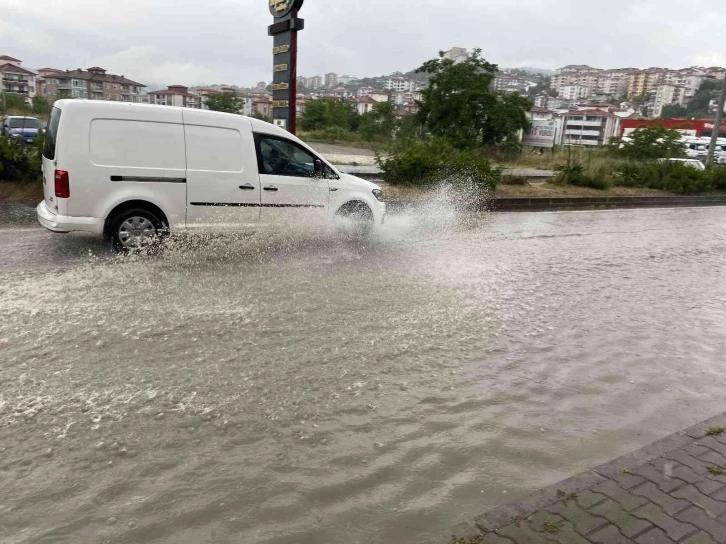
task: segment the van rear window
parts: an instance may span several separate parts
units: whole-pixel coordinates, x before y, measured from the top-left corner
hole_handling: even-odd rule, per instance
[[[58,130],[61,114],[61,110],[54,107],[51,112],[45,136],[43,156],[51,160],[55,159],[56,146]]]

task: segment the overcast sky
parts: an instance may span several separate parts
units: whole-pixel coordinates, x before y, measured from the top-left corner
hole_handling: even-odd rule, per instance
[[[481,47],[485,58],[504,67],[531,66],[554,69],[567,64],[589,64],[596,67],[726,65],[726,2],[697,0],[505,0],[307,0],[299,15],[306,20],[306,29],[300,33],[299,75],[310,76],[334,72],[365,77],[410,70],[452,46]],[[272,19],[264,0],[66,0],[0,0],[0,53],[21,59],[28,69],[47,67],[69,69],[99,65],[107,70],[150,85],[227,83],[245,86],[271,79],[272,41],[265,32]]]

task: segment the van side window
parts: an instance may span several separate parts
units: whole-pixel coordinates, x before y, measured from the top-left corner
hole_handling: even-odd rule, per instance
[[[58,130],[61,114],[61,110],[54,107],[51,112],[45,136],[44,145],[43,156],[50,160],[54,160],[55,156]]]
[[[280,137],[261,134],[255,134],[255,140],[258,162],[259,174],[300,177],[314,177],[314,163],[317,158],[303,147],[292,141]]]

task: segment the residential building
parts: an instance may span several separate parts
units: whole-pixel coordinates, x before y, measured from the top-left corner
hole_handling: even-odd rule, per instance
[[[391,91],[400,92],[415,90],[416,86],[415,82],[411,80],[408,80],[400,76],[394,76],[385,81],[384,88]]]
[[[18,94],[23,96],[28,101],[32,101],[32,98],[36,96],[36,73],[28,70],[21,66],[23,61],[3,54],[0,58],[0,91]]]
[[[325,75],[324,86],[330,88],[330,87],[334,87],[338,85],[338,74],[334,73],[329,73]]]
[[[268,98],[252,98],[252,114],[257,114],[266,118],[272,118],[272,100]]]
[[[591,93],[591,89],[590,88],[578,85],[567,85],[559,89],[559,94],[562,99],[568,101],[575,101],[589,98]]]
[[[419,91],[406,91],[404,92],[396,92],[391,94],[391,100],[397,105],[412,104],[418,101],[419,103],[422,99],[422,93]],[[380,100],[375,96],[371,95],[371,97],[378,101],[386,101],[389,99],[388,95],[384,95],[386,100]]]
[[[380,90],[373,87],[362,87],[357,91],[356,96],[361,97],[367,96],[373,99],[378,102],[387,101],[390,99],[390,93],[387,91]]]
[[[261,91],[265,91],[267,87],[267,83],[263,81],[261,81],[257,83],[255,89]]]
[[[319,89],[319,88],[323,87],[324,79],[320,76],[315,76],[306,79],[306,88],[313,90]]]
[[[610,112],[599,110],[574,110],[564,114],[563,119],[560,143],[564,145],[581,145],[591,147],[601,146],[607,144],[611,138],[619,135],[620,118]]]
[[[198,94],[189,92],[188,87],[181,85],[170,85],[166,90],[152,91],[148,93],[148,100],[149,104],[184,107],[198,109],[206,109],[205,105],[207,93]]]
[[[338,76],[338,84],[341,85],[346,85],[358,79],[354,76],[346,75],[341,75],[343,76]]]
[[[55,75],[64,73],[60,70],[46,67],[38,70],[36,79],[37,83],[37,95],[48,98],[57,94],[57,80],[52,77]]]
[[[100,100],[109,100],[141,103],[143,99],[145,85],[118,75],[107,74],[105,69],[98,67],[92,67],[87,70],[80,69],[69,71],[63,71],[45,68],[44,84],[45,98],[52,102],[61,98],[82,98]]]
[[[662,113],[663,108],[668,105],[678,105],[682,106],[685,102],[686,96],[686,88],[682,86],[667,84],[657,85],[652,113],[652,117],[660,117]]]
[[[378,102],[367,96],[357,98],[351,101],[357,112],[361,115],[369,113]]]
[[[469,59],[469,55],[466,48],[454,47],[444,53],[444,58],[452,61],[456,64],[463,62]]]
[[[526,94],[530,87],[536,86],[536,83],[527,79],[508,72],[499,72],[495,77],[493,84],[494,91],[502,91],[508,93],[518,92],[521,94]]]

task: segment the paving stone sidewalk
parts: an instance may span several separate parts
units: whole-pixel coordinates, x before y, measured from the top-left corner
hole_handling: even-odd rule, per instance
[[[460,544],[672,544],[726,544],[726,433],[708,435],[717,429],[726,427],[726,413],[677,433],[644,448],[543,490],[530,497],[483,514],[471,523],[461,524],[452,530],[451,541]]]

